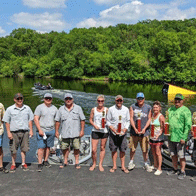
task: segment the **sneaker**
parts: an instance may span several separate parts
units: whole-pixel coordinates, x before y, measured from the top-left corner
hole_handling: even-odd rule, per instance
[[[135,164],[132,162],[133,163],[129,163],[128,168],[128,170],[133,170],[135,168]]]
[[[41,172],[43,168],[43,164],[38,164],[38,168],[37,171],[40,172]]]
[[[175,169],[172,170],[167,172],[167,175],[178,175],[178,170],[173,170]]]
[[[162,171],[161,170],[157,170],[154,174],[155,175],[161,175],[162,173]]]
[[[10,170],[11,173],[14,173],[16,169],[16,166],[15,165],[11,165]]]
[[[180,172],[179,176],[178,174],[178,179],[181,180],[182,180],[186,177],[186,173],[184,172]]]
[[[28,171],[29,169],[27,165],[28,164],[23,164],[25,165],[21,165],[21,167],[23,170],[24,171]]]
[[[5,169],[7,168],[1,167],[0,170],[0,172],[5,173],[9,173],[9,170]]]
[[[145,164],[143,168],[144,169],[148,172],[152,172],[153,171],[152,167],[147,164]]]
[[[52,167],[51,166],[48,161],[44,161],[43,164],[45,166],[48,168]]]
[[[189,179],[192,181],[196,181],[196,176],[193,177]]]

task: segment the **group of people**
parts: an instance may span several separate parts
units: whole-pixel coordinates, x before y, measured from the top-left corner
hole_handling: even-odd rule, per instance
[[[48,168],[52,166],[47,162],[50,152],[50,148],[54,146],[54,137],[59,138],[59,129],[61,126],[61,149],[63,153],[64,160],[60,168],[65,168],[68,164],[68,158],[71,145],[74,149],[75,165],[75,169],[80,169],[79,159],[80,147],[80,138],[84,136],[85,116],[81,107],[74,103],[74,99],[72,93],[65,93],[64,98],[65,104],[58,109],[52,104],[53,95],[47,92],[44,96],[44,102],[36,107],[34,114],[29,106],[23,104],[24,98],[21,93],[17,93],[14,97],[14,104],[5,111],[4,106],[0,103],[0,113],[1,117],[0,130],[0,171],[6,173],[11,172],[15,172],[16,168],[16,152],[20,146],[22,162],[21,166],[23,170],[28,170],[28,166],[25,162],[26,153],[29,149],[29,137],[33,137],[33,119],[37,129],[36,134],[38,149],[38,166],[37,171],[41,172],[44,166]],[[97,106],[92,109],[90,115],[90,123],[93,127],[92,132],[92,166],[88,169],[92,171],[96,168],[97,162],[97,148],[100,139],[100,148],[99,171],[104,172],[103,162],[105,155],[105,150],[108,137],[109,139],[109,146],[113,162],[113,166],[110,170],[113,174],[117,169],[116,163],[118,155],[117,150],[120,150],[121,170],[126,174],[135,167],[134,160],[136,149],[139,142],[143,153],[144,167],[148,172],[154,171],[155,176],[162,174],[162,160],[161,147],[164,141],[164,136],[165,118],[161,113],[161,102],[155,101],[152,107],[145,103],[145,95],[140,91],[136,96],[136,103],[132,104],[129,109],[123,105],[123,96],[118,94],[115,98],[115,104],[108,109],[104,105],[105,99],[104,95],[97,96]],[[169,175],[178,174],[178,179],[182,179],[186,176],[185,171],[186,160],[185,159],[186,141],[192,125],[191,111],[187,107],[183,105],[184,97],[180,94],[176,94],[174,101],[174,105],[168,111],[169,134],[168,141],[174,169],[166,173]],[[12,164],[9,171],[3,167],[3,151],[2,147],[3,133],[3,121],[5,124],[9,141],[12,160]],[[125,165],[125,153],[128,146],[130,149],[130,161],[127,169]],[[154,162],[151,167],[148,163],[148,156],[149,146],[151,146]],[[130,134],[129,143],[127,143],[127,132],[130,127]],[[178,159],[179,157],[181,169],[178,172]],[[151,133],[153,126],[153,137]]]

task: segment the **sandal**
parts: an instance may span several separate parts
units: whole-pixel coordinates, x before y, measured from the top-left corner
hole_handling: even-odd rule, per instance
[[[80,164],[75,164],[75,168],[78,169],[82,168],[81,167]]]
[[[129,173],[129,170],[125,168],[120,170],[127,174]]]
[[[116,168],[111,168],[110,171],[112,173],[113,173],[118,169]]]
[[[69,164],[62,163],[62,165],[58,167],[61,169],[62,169],[68,165]]]

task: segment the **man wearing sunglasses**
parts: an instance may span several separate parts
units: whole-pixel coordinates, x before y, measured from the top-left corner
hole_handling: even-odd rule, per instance
[[[185,170],[186,161],[185,157],[186,147],[186,142],[188,138],[188,134],[191,129],[192,123],[191,111],[185,106],[183,105],[184,99],[183,95],[181,94],[176,94],[175,97],[174,102],[174,106],[173,106],[168,110],[169,114],[169,131],[170,135],[169,140],[169,147],[172,158],[173,168],[173,170],[166,173],[169,175],[175,175],[179,174],[177,179],[182,180],[184,179],[186,175]],[[178,157],[180,160],[180,164],[181,168],[180,173],[178,173]]]
[[[145,103],[145,98],[144,93],[140,92],[136,94],[136,98],[137,102],[136,103],[131,105],[130,110],[130,121],[131,125],[130,136],[130,140],[129,144],[130,150],[130,162],[128,166],[129,171],[130,170],[134,169],[135,165],[133,162],[135,154],[136,149],[139,141],[141,149],[143,153],[144,165],[144,169],[151,173],[152,169],[148,164],[148,158],[149,138],[149,127],[151,120],[151,106]],[[142,130],[139,130],[139,126],[138,125],[140,119],[141,124],[140,129]]]
[[[125,166],[125,154],[127,147],[127,131],[130,125],[130,116],[128,108],[122,105],[123,103],[123,98],[121,95],[117,95],[115,98],[115,105],[109,108],[106,121],[109,128],[110,129],[109,134],[109,147],[112,153],[113,166],[110,170],[111,173],[114,173],[117,169],[116,161],[117,159],[118,153],[117,155],[117,150],[118,148],[120,152],[121,166],[121,170],[125,173],[129,173]],[[122,124],[120,125],[121,127],[119,131],[119,124]]]
[[[64,97],[65,103],[65,105],[61,106],[58,111],[55,119],[56,123],[56,136],[58,139],[59,135],[59,131],[60,123],[62,127],[61,134],[62,138],[61,145],[61,149],[63,150],[64,160],[63,164],[59,168],[64,168],[68,163],[68,159],[70,148],[71,144],[72,145],[74,149],[75,163],[75,167],[76,169],[80,169],[79,161],[80,143],[80,138],[84,136],[85,118],[84,114],[81,107],[80,106],[75,104],[74,101],[72,94],[68,93],[66,93]]]
[[[54,146],[55,130],[55,118],[58,110],[57,109],[53,104],[52,106],[52,94],[48,93],[47,92],[44,96],[44,103],[41,104],[36,107],[34,114],[34,121],[37,128],[36,137],[37,137],[38,151],[38,167],[37,171],[40,172],[42,171],[43,166],[46,166],[46,168],[50,168],[51,166],[48,161],[48,159],[50,152],[50,148]],[[42,159],[44,159],[44,161],[42,164]]]
[[[2,121],[4,121],[6,126],[7,134],[8,137],[10,141],[9,141],[12,160],[12,164],[10,170],[10,172],[15,172],[16,168],[16,162],[15,164],[16,159],[16,155],[19,145],[21,152],[22,164],[21,168],[25,171],[29,170],[28,169],[28,167],[25,161],[26,153],[29,149],[29,136],[32,137],[33,135],[33,126],[32,128],[33,115],[32,111],[29,106],[23,104],[23,96],[21,93],[17,93],[16,95],[15,93],[14,100],[15,104],[7,108],[7,109],[4,116]]]

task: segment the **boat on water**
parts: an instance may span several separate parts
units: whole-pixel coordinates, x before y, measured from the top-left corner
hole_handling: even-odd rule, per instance
[[[85,135],[81,138],[80,153],[79,158],[79,162],[80,164],[84,164],[91,158],[92,154],[91,137],[90,135]],[[48,161],[50,164],[54,164],[63,163],[63,154],[60,148],[60,141],[61,139],[57,140],[59,139],[55,138],[54,147],[53,146],[50,150],[50,154],[48,160]],[[75,165],[74,151],[71,145],[68,161],[69,165]],[[37,157],[37,153],[36,151],[36,155]]]
[[[196,95],[196,91],[194,91],[184,88],[171,84],[167,83],[164,83],[164,85],[162,89],[162,93],[167,96],[168,96],[168,100],[173,100],[175,96],[177,93],[181,93],[185,98],[190,97]]]
[[[46,86],[41,84],[42,83],[37,82],[39,83],[35,83],[34,85],[35,89],[42,90],[52,90],[53,88],[50,84],[50,83],[47,85]]]

